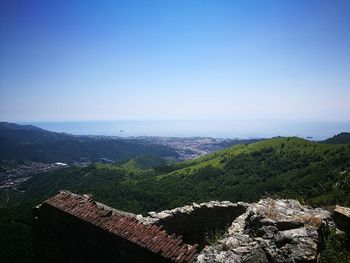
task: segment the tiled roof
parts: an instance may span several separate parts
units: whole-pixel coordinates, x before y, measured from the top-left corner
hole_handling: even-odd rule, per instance
[[[144,225],[135,218],[126,213],[118,213],[117,210],[109,209],[105,206],[101,206],[93,200],[91,196],[87,195],[79,195],[66,191],[60,191],[58,194],[46,200],[44,204],[48,205],[74,216],[127,240],[149,250],[154,253],[158,253],[163,257],[175,262],[193,262],[197,256],[197,245],[192,246],[184,243],[181,236],[169,235],[161,226],[151,225]]]

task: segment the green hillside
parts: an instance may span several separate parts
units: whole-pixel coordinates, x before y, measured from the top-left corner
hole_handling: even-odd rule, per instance
[[[327,139],[323,141],[322,142],[322,143],[333,144],[350,144],[350,133],[348,132],[344,132],[339,134],[338,134],[331,138]]]
[[[137,169],[135,170],[142,169],[149,169],[160,166],[165,165],[168,163],[166,159],[159,156],[153,155],[140,155],[134,158],[133,158],[126,162],[121,165],[123,168],[130,169]]]
[[[95,195],[97,199],[118,208],[138,213],[169,208],[193,202],[200,202],[215,199],[237,201],[255,201],[264,196],[274,196],[296,198],[312,205],[331,205],[336,203],[350,206],[350,145],[332,145],[316,143],[294,137],[292,138],[276,138],[248,145],[239,145],[186,162],[160,166],[155,160],[143,157],[132,160],[122,165],[99,164],[80,169],[74,168],[53,173],[38,175],[22,185],[24,191],[23,198],[27,200],[34,197],[38,198],[52,194],[59,190],[64,188],[81,193],[89,192]],[[149,167],[156,164],[158,168],[142,170]]]
[[[194,202],[201,202],[211,200],[254,201],[267,196],[298,199],[302,202],[317,206],[327,206],[337,204],[350,206],[350,145],[341,145],[316,143],[298,138],[276,138],[247,145],[239,145],[196,159],[185,162],[166,165],[164,161],[158,158],[147,156],[140,156],[120,165],[110,164],[96,164],[82,168],[68,168],[49,173],[36,175],[21,185],[22,192],[10,190],[0,190],[0,230],[1,234],[0,245],[4,248],[0,253],[0,258],[10,258],[10,262],[21,262],[26,259],[30,260],[32,233],[30,208],[61,189],[66,189],[79,193],[92,193],[97,200],[119,209],[136,213],[145,213],[149,211],[167,209]],[[19,246],[19,250],[13,249]],[[154,169],[149,168],[156,165]]]
[[[161,145],[154,144],[147,142],[136,141],[131,139],[115,139],[84,136],[75,136],[67,134],[47,131],[31,125],[20,125],[12,123],[0,122],[0,160],[20,159],[47,163],[58,162],[65,162],[70,163],[76,161],[95,161],[101,158],[106,158],[118,162],[122,162],[141,155],[150,155],[166,157],[177,158],[178,154],[173,148]]]

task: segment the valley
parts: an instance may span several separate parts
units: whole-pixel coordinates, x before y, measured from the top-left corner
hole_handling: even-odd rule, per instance
[[[245,143],[248,144],[262,139],[227,139],[204,137],[154,137],[150,136],[130,137],[72,135],[47,131],[34,126],[22,125],[2,122],[0,125],[0,188],[11,188],[16,190],[19,184],[29,179],[36,174],[50,172],[71,166],[76,167],[84,167],[96,163],[122,163],[131,158],[143,155],[150,156],[146,158],[153,158],[157,156],[165,161],[160,164],[177,162],[196,158],[233,145]]]
[[[48,164],[36,162],[28,161],[3,160],[2,160],[0,160],[0,189],[10,188],[17,191],[17,187],[22,183],[26,181],[36,174],[43,173],[52,172],[56,170],[69,167],[67,164],[61,163],[56,163]]]
[[[17,132],[1,132],[7,136],[0,137],[0,142],[6,140],[6,147],[1,148],[2,153],[11,156],[11,151],[17,149],[28,149],[28,144],[34,150],[33,155],[22,155],[18,158],[1,159],[0,216],[1,246],[10,248],[1,256],[8,258],[13,262],[25,262],[24,257],[31,261],[33,234],[31,208],[63,189],[79,194],[90,193],[97,201],[124,211],[144,215],[149,211],[159,211],[194,203],[200,203],[217,200],[256,202],[263,198],[293,198],[306,205],[328,208],[337,205],[350,206],[350,142],[346,133],[335,136],[337,144],[333,138],[318,143],[295,137],[277,137],[263,140],[221,139],[196,137],[190,138],[157,137],[113,138],[63,135],[40,130],[33,133],[27,128],[19,132],[20,126],[15,126]],[[79,152],[83,155],[77,155],[77,149],[67,148],[73,155],[59,153],[53,148],[43,146],[75,143],[79,142]],[[43,149],[50,158],[42,159],[35,153],[39,149]],[[92,152],[86,145],[91,144],[97,149]],[[9,246],[19,247],[20,251],[15,250]],[[113,151],[118,147],[118,152]]]

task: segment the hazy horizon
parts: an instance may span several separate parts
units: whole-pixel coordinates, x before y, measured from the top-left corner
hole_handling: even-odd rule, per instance
[[[20,124],[30,124],[50,131],[59,132],[63,132],[76,135],[99,135],[125,137],[140,136],[155,136],[178,137],[203,137],[226,138],[269,138],[279,136],[296,136],[316,140],[322,140],[333,136],[342,132],[350,132],[350,123],[338,122],[295,122],[281,121],[277,122],[265,120],[246,121],[240,120],[120,120],[118,121],[66,121],[22,122],[16,122]]]
[[[0,37],[0,118],[11,122],[28,121],[118,120],[187,119],[209,119],[270,120],[277,124],[281,120],[289,122],[350,122],[350,1],[331,1],[273,1],[110,1],[96,2],[74,1],[5,1],[0,2]]]

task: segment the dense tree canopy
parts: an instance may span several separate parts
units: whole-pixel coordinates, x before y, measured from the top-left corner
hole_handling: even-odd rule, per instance
[[[14,237],[19,236],[18,241],[23,243],[26,238],[30,245],[31,235],[29,208],[61,189],[66,189],[79,193],[92,193],[97,200],[119,209],[137,213],[145,213],[149,211],[167,209],[194,202],[201,202],[210,200],[255,201],[267,196],[286,198],[295,198],[304,203],[316,206],[326,206],[338,204],[350,206],[350,145],[342,144],[335,145],[316,143],[298,138],[275,138],[248,145],[240,145],[185,162],[166,165],[163,160],[152,156],[140,156],[120,165],[106,164],[96,164],[82,168],[68,168],[49,173],[37,175],[21,185],[22,192],[14,191],[0,191],[1,217],[1,231],[6,234],[13,229],[17,229],[14,233]],[[21,255],[27,254],[29,250],[25,249]],[[12,246],[10,241],[6,246]]]

